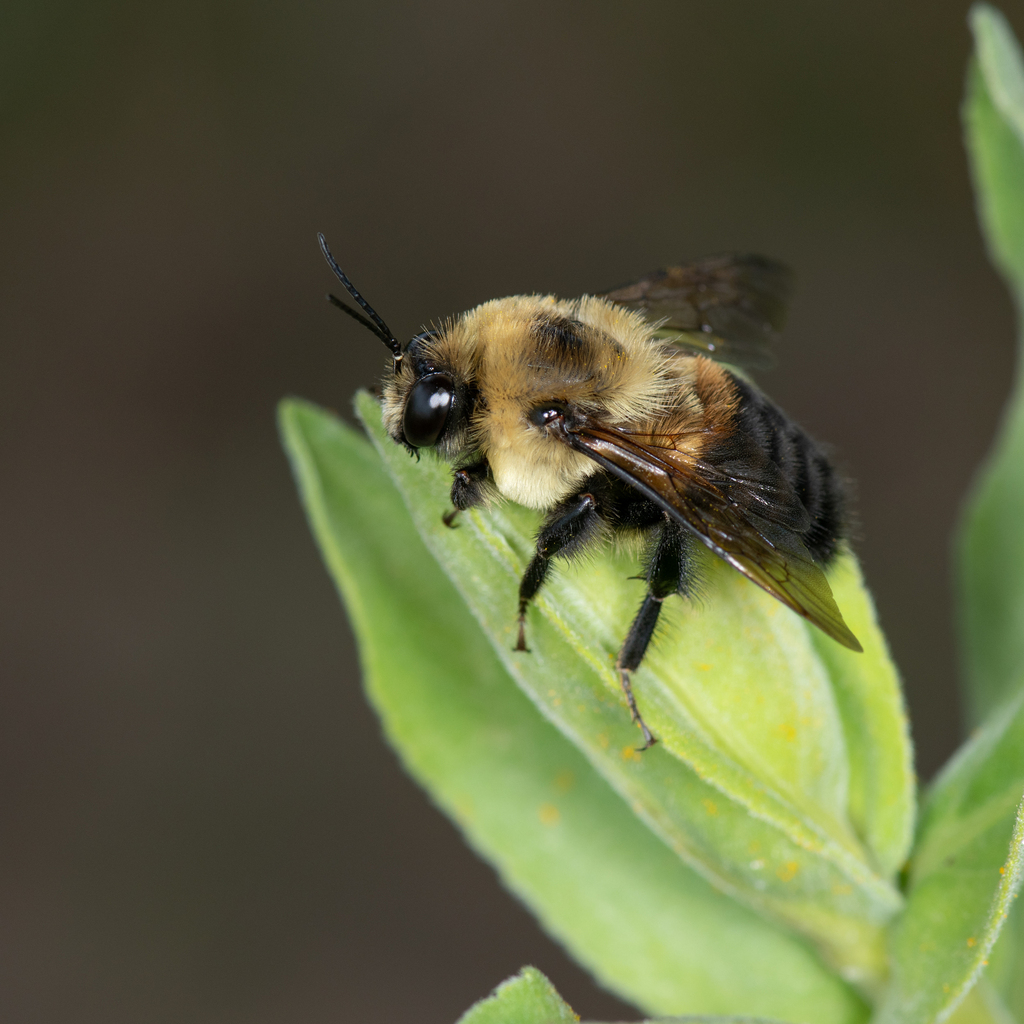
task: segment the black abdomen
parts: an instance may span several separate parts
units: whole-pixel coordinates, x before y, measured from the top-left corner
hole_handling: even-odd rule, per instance
[[[743,380],[733,377],[741,398],[736,415],[737,423],[775,463],[794,490],[811,517],[812,525],[800,536],[815,559],[827,564],[835,552],[845,528],[845,497],[840,479],[820,446],[765,396]]]

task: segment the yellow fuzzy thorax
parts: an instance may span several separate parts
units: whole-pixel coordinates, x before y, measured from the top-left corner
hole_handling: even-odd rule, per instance
[[[551,296],[516,296],[487,302],[449,322],[422,349],[421,359],[476,392],[476,404],[463,437],[443,454],[456,459],[461,453],[477,452],[488,461],[498,493],[530,508],[548,508],[595,471],[594,462],[529,422],[528,413],[546,402],[568,403],[609,423],[638,424],[654,420],[677,401],[693,373],[693,361],[653,338],[653,327],[643,316],[596,297],[560,301]],[[406,397],[416,378],[416,368],[404,364],[400,375],[385,382],[385,421],[394,436],[399,425]],[[558,337],[558,324],[571,324],[570,341]]]

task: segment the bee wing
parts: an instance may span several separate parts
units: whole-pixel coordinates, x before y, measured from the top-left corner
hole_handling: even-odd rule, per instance
[[[792,272],[781,263],[753,254],[722,254],[653,272],[637,282],[603,293],[602,297],[645,314],[649,320],[660,322],[658,336],[721,361],[753,369],[766,368],[774,362],[771,348],[783,326],[793,282]]]
[[[689,455],[686,442],[693,434],[638,434],[601,426],[587,426],[564,433],[569,444],[638,490],[698,536],[707,547],[762,588],[844,646],[861,652],[861,645],[845,623],[821,568],[813,560],[799,536],[810,524],[809,514],[775,465],[746,434],[735,433],[710,461]]]

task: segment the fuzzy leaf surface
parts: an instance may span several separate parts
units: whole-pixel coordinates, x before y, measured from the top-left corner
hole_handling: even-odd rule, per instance
[[[709,559],[703,603],[666,602],[663,636],[633,680],[642,711],[661,743],[641,755],[613,666],[618,647],[643,594],[634,557],[607,552],[553,573],[527,619],[530,652],[514,652],[517,582],[534,548],[537,514],[511,504],[465,514],[456,530],[443,526],[451,469],[429,456],[416,463],[384,434],[377,403],[366,393],[357,398],[357,409],[405,499],[417,529],[482,626],[506,668],[544,715],[566,735],[648,826],[715,887],[773,919],[810,937],[835,970],[870,989],[886,971],[881,930],[903,902],[848,819],[849,766],[844,727],[829,676],[803,621],[716,559]],[[881,645],[866,620],[865,647]],[[907,779],[901,774],[897,784],[905,797]]]
[[[850,988],[825,969],[808,946],[712,888],[648,830],[577,749],[543,717],[511,679],[456,589],[423,544],[401,497],[369,442],[335,417],[308,404],[292,401],[281,404],[280,427],[307,513],[325,561],[344,598],[359,644],[368,695],[404,765],[553,935],[605,985],[653,1014],[755,1014],[815,1024],[858,1024],[866,1018],[866,1006]]]

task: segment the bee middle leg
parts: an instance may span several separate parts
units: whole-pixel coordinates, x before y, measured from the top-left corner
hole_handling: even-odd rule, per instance
[[[548,514],[537,539],[537,549],[522,578],[519,591],[518,634],[515,651],[527,651],[525,631],[526,609],[546,579],[551,558],[557,554],[571,555],[590,541],[601,526],[602,514],[598,498],[592,490],[584,490],[558,503]]]
[[[645,750],[657,742],[639,712],[631,686],[631,674],[640,665],[653,635],[665,598],[675,593],[687,594],[691,588],[693,577],[691,558],[691,539],[685,528],[667,517],[660,529],[657,542],[648,560],[643,577],[647,580],[648,591],[624,641],[616,662],[622,688],[627,700],[632,719],[642,731]]]

